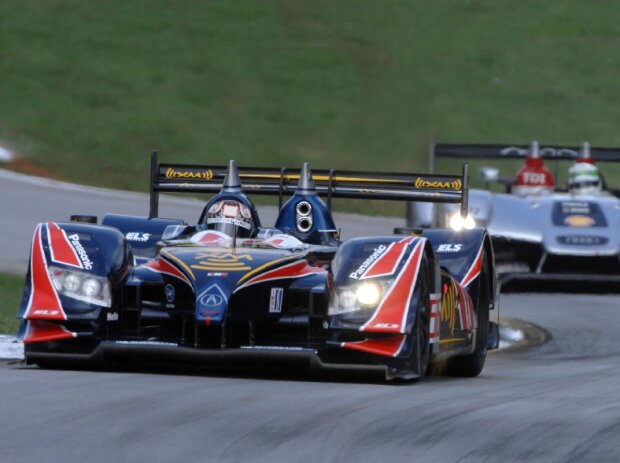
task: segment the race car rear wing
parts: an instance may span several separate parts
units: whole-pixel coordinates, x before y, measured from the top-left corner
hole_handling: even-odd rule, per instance
[[[327,198],[327,205],[331,209],[331,198],[347,198],[393,200],[450,203],[460,203],[463,217],[468,213],[468,165],[464,163],[461,176],[449,175],[403,173],[393,173],[316,169],[312,169],[312,177],[319,195]],[[151,155],[150,206],[149,217],[153,218],[158,216],[158,197],[160,192],[217,193],[222,187],[228,166],[158,163],[157,152],[153,151]],[[237,167],[244,192],[251,194],[278,195],[280,208],[283,203],[283,196],[295,193],[301,169],[260,167]]]
[[[454,144],[432,143],[429,150],[429,163],[430,171],[434,172],[436,158],[473,159],[521,159],[526,158],[530,150],[530,145],[488,144]],[[540,145],[539,152],[542,158],[558,160],[574,160],[581,156],[581,146]],[[620,148],[602,148],[590,148],[590,156],[594,161],[605,162],[620,162]]]

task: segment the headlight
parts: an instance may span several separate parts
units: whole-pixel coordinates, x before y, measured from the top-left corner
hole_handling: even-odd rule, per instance
[[[57,291],[66,296],[100,306],[107,307],[111,307],[111,294],[109,282],[106,278],[98,277],[87,273],[50,266],[48,270],[53,283]]]
[[[358,286],[356,292],[356,298],[360,305],[365,306],[376,306],[380,300],[381,296],[381,291],[378,285],[374,283],[366,282]]]
[[[475,228],[476,224],[472,216],[468,214],[464,219],[459,212],[455,212],[449,219],[449,225],[453,230],[458,231],[465,229],[469,230]]]
[[[387,289],[392,284],[393,280],[384,281],[378,282],[364,282],[356,286],[336,289],[328,310],[328,315],[334,315],[366,310],[373,309],[380,303],[382,296]]]

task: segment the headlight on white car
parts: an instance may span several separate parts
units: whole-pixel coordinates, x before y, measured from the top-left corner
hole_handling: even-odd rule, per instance
[[[385,280],[380,282],[368,281],[349,287],[337,288],[331,301],[329,306],[328,315],[335,315],[360,311],[365,311],[374,310],[379,304],[384,293],[392,285],[392,280],[386,281]]]
[[[51,279],[57,291],[66,296],[89,303],[105,307],[111,307],[111,294],[110,285],[108,279],[92,275],[93,274],[51,266],[48,269]]]
[[[449,227],[456,231],[460,231],[464,229],[468,230],[477,227],[474,218],[468,214],[464,219],[459,211],[450,216],[449,221]]]

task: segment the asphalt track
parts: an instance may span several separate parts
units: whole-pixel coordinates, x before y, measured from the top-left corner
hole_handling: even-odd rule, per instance
[[[530,349],[492,353],[481,376],[472,379],[430,378],[418,384],[393,384],[275,375],[264,376],[221,373],[196,375],[155,373],[48,371],[0,361],[0,462],[54,461],[90,463],[116,461],[170,462],[241,461],[264,462],[427,462],[503,462],[507,461],[620,462],[620,368],[620,344],[616,342],[620,317],[616,296],[598,295],[512,294],[501,296],[501,316],[532,321],[552,334],[549,342]],[[3,256],[9,251],[8,263],[23,263],[34,224],[41,220],[65,218],[69,213],[146,212],[145,196],[49,184],[1,173],[0,182],[0,204]],[[337,220],[344,230],[361,230],[368,226],[390,228],[393,221],[345,216]],[[187,212],[179,204],[170,206],[181,216]]]

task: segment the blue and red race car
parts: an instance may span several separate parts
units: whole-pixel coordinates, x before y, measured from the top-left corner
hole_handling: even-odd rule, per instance
[[[386,378],[419,379],[429,373],[471,376],[481,373],[488,348],[498,347],[498,325],[489,321],[489,312],[496,304],[496,281],[492,248],[486,230],[398,230],[401,234],[341,240],[331,214],[332,197],[460,203],[467,212],[467,176],[450,176],[321,170],[311,173],[307,164],[302,169],[238,168],[232,160],[228,166],[160,164],[153,152],[151,166],[150,217],[106,215],[98,225],[95,217],[76,216],[69,222],[46,222],[36,226],[22,303],[19,313],[27,363],[47,367],[80,367],[175,364],[190,367],[292,368],[299,366],[313,370],[377,372]],[[196,224],[157,217],[159,192],[213,192]],[[273,227],[264,227],[247,193],[279,196],[279,215]]]

